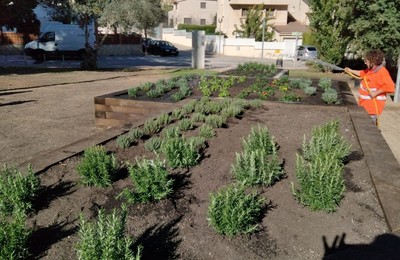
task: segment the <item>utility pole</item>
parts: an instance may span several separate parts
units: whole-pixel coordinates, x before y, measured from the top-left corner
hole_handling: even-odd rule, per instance
[[[223,28],[221,28],[223,20],[223,16],[219,18],[218,17],[218,21],[220,25],[219,28],[220,26],[219,33],[219,44],[218,53],[221,54],[221,42],[222,44],[221,38],[221,34],[222,30],[221,29]]]
[[[396,87],[394,95],[394,101],[395,103],[399,103],[400,102],[399,98],[400,92],[399,94],[400,88],[400,56],[399,54],[398,61],[398,69],[397,74]]]
[[[261,59],[265,58],[264,57],[264,46],[265,30],[265,16],[263,17],[262,28],[262,46],[261,55]]]

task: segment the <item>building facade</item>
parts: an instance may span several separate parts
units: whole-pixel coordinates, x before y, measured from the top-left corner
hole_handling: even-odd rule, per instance
[[[216,23],[217,11],[217,0],[174,0],[173,5],[173,10],[168,12],[168,26],[177,29],[178,25],[181,24],[209,25]]]

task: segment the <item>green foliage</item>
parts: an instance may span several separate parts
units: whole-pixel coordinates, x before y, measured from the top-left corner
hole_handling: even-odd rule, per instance
[[[24,177],[16,168],[10,168],[4,163],[3,168],[0,172],[0,217],[4,215],[11,215],[16,211],[20,211],[24,213],[28,212],[32,207],[32,202],[37,195],[39,189],[40,183],[39,178],[35,175],[33,173],[31,166],[29,165],[27,169],[27,173]]]
[[[262,208],[264,203],[264,199],[259,197],[257,194],[246,194],[244,187],[231,185],[224,189],[219,191],[215,194],[211,194],[211,202],[208,211],[208,220],[210,224],[216,231],[218,233],[223,235],[234,236],[238,234],[245,234],[253,232],[257,229],[257,222],[262,212]]]
[[[137,97],[139,90],[139,88],[135,87],[133,88],[129,88],[128,91],[128,96],[132,98],[133,98]]]
[[[208,139],[214,137],[216,134],[216,132],[213,127],[210,126],[206,124],[203,124],[199,129],[199,134],[200,136]]]
[[[339,121],[333,121],[319,127],[314,128],[309,142],[303,141],[303,157],[297,154],[296,169],[296,175],[300,189],[296,189],[292,182],[292,191],[294,195],[300,203],[308,207],[312,210],[323,210],[327,212],[333,212],[342,199],[345,187],[343,173],[343,159],[350,154],[350,145],[345,142],[339,134]]]
[[[160,149],[162,142],[161,138],[155,136],[149,139],[145,142],[145,148],[149,151],[153,152],[157,152]]]
[[[128,170],[130,174],[130,177],[134,185],[134,189],[132,190],[127,188],[118,196],[122,196],[130,203],[137,203],[135,202],[143,203],[151,201],[155,201],[160,200],[165,198],[172,193],[173,181],[170,177],[168,172],[163,161],[162,161],[157,158],[156,160],[147,160],[149,159],[136,160],[136,165],[129,165]]]
[[[207,115],[205,119],[205,123],[209,125],[214,128],[221,128],[225,123],[225,119],[220,115]]]
[[[186,118],[183,118],[179,123],[179,129],[183,131],[187,131],[193,129],[194,127],[194,126],[191,120]]]
[[[283,176],[283,171],[281,166],[279,162],[275,151],[270,155],[264,150],[260,149],[252,150],[245,150],[240,154],[236,152],[236,161],[231,170],[236,179],[241,183],[245,185],[261,185],[270,186],[277,181]]]
[[[168,125],[172,122],[172,120],[171,116],[165,113],[162,114],[156,118],[156,120],[157,124],[161,127],[164,127]]]
[[[339,64],[342,60],[349,43],[354,35],[350,32],[349,27],[354,21],[357,14],[353,12],[355,2],[348,0],[333,0],[325,1],[311,0],[309,3],[313,14],[310,18],[310,23],[313,33],[312,37],[315,39],[319,48],[319,54],[328,62],[334,64]],[[361,2],[364,6],[364,2]]]
[[[185,95],[181,92],[179,91],[171,95],[171,100],[175,102],[179,101],[183,99],[184,99]]]
[[[259,5],[255,5],[250,9],[248,10],[248,14],[245,21],[241,20],[240,29],[236,24],[234,32],[241,38],[255,38],[257,42],[262,40],[263,28],[263,16],[262,11],[265,5],[261,4]],[[269,41],[273,39],[274,32],[268,28],[272,29],[272,25],[269,21],[268,17],[265,17],[264,41]]]
[[[188,141],[183,137],[177,137],[173,138],[167,139],[163,141],[161,149],[169,164],[173,168],[189,168],[198,164],[201,155],[198,150],[194,142],[192,141]]]
[[[337,160],[332,159],[328,154],[321,154],[316,156],[312,162],[306,162],[301,156],[297,155],[296,168],[296,176],[301,189],[296,190],[292,182],[292,191],[297,200],[302,204],[308,207],[312,210],[322,210],[328,212],[333,212],[336,210],[336,206],[340,203],[345,189],[344,180],[342,173],[342,164]]]
[[[206,35],[215,34],[216,27],[215,23],[214,25],[204,25],[186,24],[179,24],[178,26],[178,30],[185,30],[189,32],[196,31],[204,30]]]
[[[144,83],[139,86],[139,89],[143,91],[143,92],[147,92],[152,88],[153,84],[152,82],[146,82]]]
[[[191,116],[192,121],[195,122],[204,122],[205,118],[205,115],[201,113],[195,112],[197,113],[193,113]]]
[[[113,179],[115,174],[118,169],[118,164],[116,159],[113,154],[108,155],[103,146],[95,146],[89,148],[85,150],[80,162],[77,167],[77,173],[81,176],[81,180],[83,184],[89,186],[106,187],[111,185]]]
[[[251,128],[251,132],[247,138],[243,138],[242,142],[242,146],[245,151],[251,151],[260,149],[266,151],[267,154],[273,154],[276,149],[276,146],[274,140],[269,131],[267,127],[263,127],[263,129],[259,124],[257,129],[254,127]]]
[[[307,161],[312,161],[321,154],[328,154],[332,158],[336,160],[342,161],[350,154],[350,150],[351,146],[346,142],[339,132],[339,121],[335,120],[313,129],[311,137],[308,142],[304,139],[302,147],[303,152],[303,156]]]
[[[132,142],[132,141],[129,135],[121,135],[117,137],[116,142],[117,146],[120,148],[126,148],[130,147],[130,146]]]
[[[81,214],[80,219],[80,224],[78,233],[79,241],[77,244],[77,255],[79,260],[107,259],[110,260],[118,260],[122,259],[127,260],[138,260],[140,259],[142,247],[138,246],[138,251],[136,255],[134,255],[131,248],[133,244],[133,240],[126,235],[125,227],[126,223],[126,209],[124,206],[121,213],[114,209],[111,214],[104,213],[104,210],[99,209],[98,216],[98,220],[94,222],[88,222]]]
[[[174,126],[172,127],[166,128],[163,132],[162,134],[164,138],[168,139],[170,138],[179,137],[180,135],[180,131],[179,126]]]
[[[324,77],[319,79],[318,86],[322,88],[324,90],[328,90],[326,89],[332,88],[332,80],[330,78],[326,78]]]
[[[352,37],[349,44],[352,51],[354,51],[360,56],[370,49],[380,49],[386,53],[386,62],[396,64],[400,53],[400,25],[398,21],[400,21],[400,6],[397,1],[385,0],[379,0],[371,2],[359,1],[349,1],[348,10],[349,8],[352,15],[351,23],[349,21],[349,28]]]
[[[263,103],[263,101],[259,99],[253,99],[255,100],[250,100],[249,103],[250,107],[257,108],[262,107]]]
[[[176,108],[178,109],[174,109],[172,112],[172,116],[171,114],[173,120],[182,120],[180,119],[184,118],[185,114],[183,110],[181,109],[183,108]]]
[[[163,93],[159,91],[161,90],[158,89],[150,89],[147,93],[146,91],[146,95],[150,98],[156,98],[162,96]]]
[[[336,90],[332,88],[327,88],[323,94],[322,93],[322,98],[325,102],[329,104],[333,104],[338,103],[338,94]]]
[[[140,128],[136,127],[134,128],[133,128],[128,132],[128,136],[132,139],[130,140],[138,140],[143,136],[143,132]]]
[[[300,97],[294,93],[286,93],[278,99],[281,101],[286,102],[297,102],[301,100],[301,97]]]
[[[27,244],[31,231],[27,229],[25,225],[26,217],[22,210],[14,210],[12,218],[8,218],[0,217],[0,259],[27,259],[29,255]]]
[[[158,121],[157,120],[149,119],[145,121],[143,128],[143,133],[150,136],[151,135],[158,133],[161,129],[161,126],[160,126]]]
[[[317,88],[316,87],[308,86],[310,87],[305,87],[303,90],[306,95],[311,96],[316,94],[317,90]]]
[[[257,73],[262,75],[262,77],[268,77],[272,76],[277,73],[276,72],[277,70],[276,65],[272,64],[270,65],[257,62],[246,62],[242,64],[237,65],[237,69],[241,75],[242,73],[247,74],[252,74]]]

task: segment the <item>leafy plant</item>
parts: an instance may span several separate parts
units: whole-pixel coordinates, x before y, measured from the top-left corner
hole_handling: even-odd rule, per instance
[[[150,98],[156,98],[161,96],[162,94],[159,89],[150,89],[150,90],[146,92],[146,95]]]
[[[232,172],[236,179],[241,183],[245,185],[260,185],[271,186],[275,182],[280,179],[283,175],[283,170],[279,162],[275,150],[270,156],[265,150],[259,149],[254,150],[246,150],[241,153],[236,153],[236,163],[232,167]]]
[[[185,96],[182,92],[179,91],[171,95],[171,100],[175,102],[182,100]]]
[[[106,152],[104,146],[95,146],[89,148],[85,150],[82,158],[80,162],[77,167],[77,173],[81,176],[83,184],[89,186],[106,187],[110,185],[118,168],[117,161],[113,154],[109,155]]]
[[[298,201],[312,210],[322,210],[328,212],[332,212],[336,210],[336,206],[340,203],[345,189],[342,171],[343,167],[340,161],[332,159],[328,154],[321,154],[317,156],[310,162],[305,161],[301,156],[297,155],[296,166],[296,175],[300,188],[297,190],[292,182],[292,192]]]
[[[327,88],[323,94],[322,93],[322,98],[326,103],[331,104],[338,103],[338,94],[336,90],[332,88]]]
[[[129,88],[128,91],[128,96],[133,98],[136,97],[137,97],[137,95],[139,90],[140,89],[135,87],[133,88]]]
[[[130,203],[134,203],[138,202],[142,203],[152,201],[160,200],[167,197],[168,195],[172,193],[173,180],[169,176],[169,174],[165,167],[165,163],[157,158],[156,160],[150,160],[146,159],[138,160],[136,158],[136,165],[128,165],[128,170],[132,181],[134,185],[134,189],[132,190],[127,188],[118,196],[123,196]]]
[[[311,137],[308,143],[304,137],[302,148],[304,158],[309,161],[313,161],[317,157],[321,156],[321,154],[327,154],[333,159],[341,161],[350,154],[350,150],[351,146],[346,142],[339,132],[339,121],[335,120],[313,129]]]
[[[286,94],[285,94],[281,97],[279,99],[280,101],[287,102],[296,102],[300,101],[301,98],[297,95],[294,93],[288,93]]]
[[[128,133],[128,135],[131,140],[138,140],[143,136],[143,132],[140,128],[136,127],[134,128],[132,128]]]
[[[200,155],[194,142],[192,141],[188,141],[183,137],[177,137],[175,138],[166,139],[162,144],[161,149],[169,164],[173,168],[189,168],[193,166],[197,165],[201,155]]]
[[[132,141],[129,135],[121,135],[117,137],[116,142],[117,146],[121,148],[127,148],[131,145]]]
[[[153,84],[154,83],[148,82],[146,82],[142,84],[138,87],[144,92],[147,92],[152,88]]]
[[[182,119],[185,115],[185,114],[182,109],[183,108],[176,108],[178,109],[174,109],[172,112],[172,117],[174,120],[178,120]]]
[[[238,234],[244,234],[254,232],[257,228],[257,222],[262,212],[262,208],[264,203],[264,199],[259,197],[256,193],[246,194],[244,187],[231,185],[226,188],[217,192],[216,194],[211,194],[211,202],[208,211],[208,220],[210,224],[216,231],[218,233],[223,235],[234,236]]]
[[[151,119],[147,119],[144,124],[143,129],[144,134],[148,135],[152,135],[157,133],[159,132],[161,128],[159,124],[160,123],[155,120]]]
[[[320,78],[318,84],[322,89],[326,91],[328,89],[332,88],[332,80],[329,78]]]
[[[162,136],[167,139],[177,137],[181,136],[180,135],[180,131],[179,126],[174,126],[167,128],[162,132]]]
[[[257,108],[262,107],[263,103],[263,101],[259,99],[256,99],[248,101],[250,106],[250,107]]]
[[[123,206],[121,213],[114,209],[111,214],[105,214],[103,210],[100,209],[98,213],[98,220],[95,222],[88,222],[81,214],[80,219],[80,224],[78,233],[79,241],[77,244],[77,255],[79,260],[107,259],[112,260],[126,259],[133,260],[140,260],[142,248],[140,245],[135,256],[131,249],[133,244],[133,240],[125,235],[126,216],[126,208]]]
[[[206,124],[203,124],[199,129],[199,134],[200,136],[208,139],[214,137],[216,134],[216,132],[213,127],[210,126]]]
[[[164,127],[168,125],[172,122],[172,120],[171,116],[166,113],[164,113],[160,115],[156,118],[157,123],[160,127]]]
[[[316,87],[308,86],[309,87],[305,87],[303,90],[306,95],[311,96],[316,94],[317,90],[317,88]]]
[[[145,142],[145,147],[148,151],[155,152],[159,150],[161,146],[162,142],[161,138],[154,136],[156,137],[152,137]]]
[[[22,210],[17,209],[13,213],[12,218],[7,218],[1,217],[0,220],[0,259],[27,259],[29,255],[28,249],[27,245],[30,234],[31,236],[31,231],[27,229],[25,225],[26,217]]]
[[[242,143],[242,144],[244,151],[251,151],[258,150],[258,149],[266,151],[267,154],[271,154],[276,150],[276,146],[274,140],[269,131],[267,127],[261,127],[259,124],[256,130],[255,126],[251,128],[251,132],[248,136],[247,138],[243,138]]]
[[[37,196],[40,184],[39,178],[35,175],[33,173],[31,166],[29,165],[27,169],[27,175],[23,176],[20,171],[15,168],[11,168],[4,164],[3,168],[0,172],[0,216],[14,214],[15,211],[20,211],[24,213],[28,212],[32,207],[32,202],[36,196]]]
[[[194,128],[194,126],[191,120],[186,118],[184,118],[179,122],[179,126],[180,130],[185,131],[186,131],[190,130]]]
[[[209,125],[214,128],[220,128],[224,125],[225,121],[223,117],[220,115],[207,115],[205,119],[205,123]]]
[[[205,118],[205,115],[201,113],[195,112],[197,113],[193,113],[191,117],[192,121],[195,122],[204,122]]]

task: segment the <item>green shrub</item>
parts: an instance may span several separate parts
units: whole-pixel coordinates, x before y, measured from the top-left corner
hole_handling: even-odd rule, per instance
[[[207,115],[205,119],[205,123],[209,125],[214,128],[220,128],[224,125],[225,121],[225,119],[220,115]]]
[[[236,161],[231,170],[236,179],[241,183],[245,185],[261,185],[270,186],[283,177],[283,170],[278,160],[276,153],[274,152],[270,155],[268,155],[267,150],[257,149],[255,150],[245,150],[240,154],[236,152]]]
[[[351,145],[346,142],[339,132],[339,121],[335,120],[313,129],[311,137],[308,143],[304,137],[302,148],[304,160],[313,161],[316,157],[320,157],[320,154],[328,154],[331,158],[336,160],[343,161],[350,153]]]
[[[132,139],[130,140],[138,140],[143,136],[143,132],[140,128],[136,127],[134,128],[133,128],[128,132],[128,136]]]
[[[201,155],[198,151],[194,142],[193,141],[189,142],[183,137],[176,138],[170,138],[163,141],[161,149],[169,164],[173,168],[189,168],[198,164]]]
[[[331,88],[327,88],[323,94],[322,93],[322,98],[326,103],[331,104],[338,103],[338,94],[336,90]]]
[[[29,236],[31,235],[31,231],[27,229],[25,225],[26,217],[22,210],[14,210],[12,218],[8,218],[0,217],[0,259],[27,259],[29,255],[28,246],[27,247]]]
[[[236,105],[229,105],[229,106],[221,110],[221,116],[229,118],[233,118],[238,116],[243,113],[243,107]]]
[[[303,90],[306,95],[311,96],[316,94],[317,90],[317,88],[316,87],[308,86],[309,87],[305,87]]]
[[[244,188],[231,185],[224,189],[219,191],[215,194],[211,194],[211,202],[208,211],[208,220],[210,224],[216,231],[218,233],[223,235],[234,236],[238,234],[244,234],[254,232],[258,226],[257,222],[262,212],[262,208],[264,203],[264,199],[259,197],[257,194],[246,194]]]
[[[321,154],[317,156],[310,162],[305,161],[301,156],[297,155],[296,166],[296,176],[300,189],[296,189],[292,182],[292,191],[295,197],[301,204],[306,206],[313,210],[322,210],[328,212],[333,212],[336,210],[336,206],[340,203],[345,189],[344,182],[344,178],[342,174],[343,166],[341,162],[333,159],[327,154]]]
[[[152,137],[145,142],[145,147],[148,151],[152,152],[156,152],[160,149],[162,142],[161,138],[155,136],[153,137]]]
[[[199,113],[195,112],[197,113],[193,113],[191,117],[191,118],[193,122],[204,122],[205,118],[205,115],[201,113]]]
[[[182,100],[185,96],[182,92],[179,91],[171,95],[171,100],[175,102]]]
[[[126,148],[130,147],[130,146],[132,142],[132,141],[129,135],[121,135],[117,137],[116,142],[117,146],[120,148]]]
[[[216,132],[213,127],[210,126],[206,124],[203,124],[199,129],[199,134],[200,136],[208,139],[214,137],[216,134]]]
[[[162,91],[161,93],[159,89],[149,89],[151,90],[147,91],[146,95],[150,98],[156,98],[162,96]]]
[[[194,128],[194,126],[191,120],[186,118],[184,118],[179,122],[179,126],[180,130],[185,131],[186,131],[190,130]]]
[[[180,133],[179,126],[171,126],[173,127],[166,128],[163,132],[162,134],[164,138],[168,139],[171,138],[179,137],[180,135]]]
[[[178,109],[174,109],[172,112],[172,115],[171,115],[174,121],[175,120],[180,120],[185,117],[185,113],[183,112],[182,108],[176,108]]]
[[[27,169],[27,175],[23,176],[20,171],[15,168],[11,168],[4,164],[3,168],[0,172],[0,215],[8,215],[12,214],[16,211],[20,211],[25,213],[32,209],[32,202],[37,195],[39,189],[40,183],[39,178],[35,175],[33,173],[31,166],[29,165]]]
[[[329,78],[320,78],[318,83],[319,87],[320,87],[324,90],[326,91],[328,89],[332,88],[332,80]]]
[[[250,107],[257,108],[262,107],[263,103],[263,101],[259,99],[256,99],[248,101],[250,106]]]
[[[204,137],[198,136],[192,136],[194,137],[190,137],[188,140],[189,143],[193,143],[193,145],[197,151],[200,151],[206,148],[206,139]]]
[[[260,149],[266,151],[267,154],[271,154],[276,150],[276,146],[274,140],[269,131],[267,127],[263,127],[263,129],[259,124],[257,129],[254,127],[251,128],[251,132],[247,138],[243,138],[242,143],[242,144],[244,151],[252,151]]]
[[[153,84],[154,83],[148,82],[144,82],[146,83],[141,84],[139,87],[142,91],[147,92],[152,88]]]
[[[164,127],[168,125],[172,122],[172,120],[171,116],[165,113],[162,114],[156,118],[157,123],[160,127]]]
[[[135,96],[136,98],[139,90],[139,88],[135,87],[133,88],[129,88],[128,91],[128,96],[134,98]]]
[[[129,165],[128,170],[132,181],[134,185],[134,189],[124,189],[120,196],[122,196],[130,203],[134,203],[138,202],[143,203],[151,201],[155,201],[160,200],[165,198],[172,193],[173,181],[170,177],[163,162],[159,159],[153,160],[143,159],[141,160],[136,160],[136,165]]]
[[[151,119],[147,119],[144,124],[143,129],[144,134],[148,135],[150,136],[159,132],[161,128],[158,121]]]
[[[118,165],[116,160],[113,154],[109,155],[106,152],[104,146],[95,146],[89,148],[85,150],[80,162],[77,167],[77,173],[81,176],[83,184],[89,186],[106,187],[111,185],[113,179],[118,169]]]
[[[183,113],[185,113],[185,115],[189,114],[193,112],[197,103],[197,100],[192,100],[194,101],[191,101],[183,106],[182,109]]]
[[[216,25],[214,24],[208,25],[204,25],[186,24],[178,24],[178,30],[185,30],[189,32],[196,31],[205,31],[205,34],[211,34],[211,35],[215,34],[216,29]]]
[[[301,98],[297,95],[294,93],[287,93],[285,94],[281,97],[279,99],[280,101],[287,102],[297,102],[301,100]]]
[[[105,214],[103,210],[99,210],[98,215],[98,220],[95,222],[88,222],[81,214],[80,219],[80,224],[78,233],[79,239],[77,246],[77,255],[79,260],[90,260],[97,259],[118,260],[123,259],[136,260],[140,260],[142,248],[140,245],[135,256],[132,250],[133,240],[126,236],[125,226],[126,224],[126,209],[123,207],[122,213],[115,210],[110,214]]]

